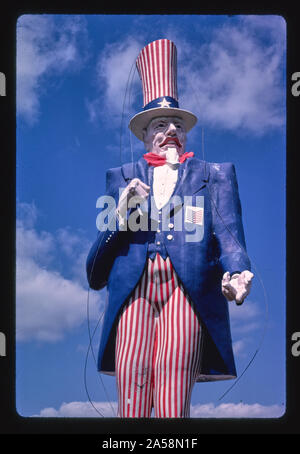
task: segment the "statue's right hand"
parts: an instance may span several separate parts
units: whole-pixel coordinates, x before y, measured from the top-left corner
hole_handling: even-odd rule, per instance
[[[122,193],[118,203],[117,212],[122,216],[124,216],[127,210],[129,201],[132,197],[136,197],[136,203],[142,203],[146,200],[149,195],[150,191],[150,187],[144,183],[138,178],[134,178],[127,186]]]
[[[128,191],[130,195],[130,197],[135,196],[141,197],[145,200],[146,200],[150,192],[150,186],[149,186],[144,183],[138,178],[134,178],[128,185],[125,189],[125,191],[128,187]]]

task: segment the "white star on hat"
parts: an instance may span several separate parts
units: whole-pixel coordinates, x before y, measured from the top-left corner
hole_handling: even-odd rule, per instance
[[[168,102],[165,97],[164,97],[162,102],[156,103],[159,104],[162,108],[164,107],[168,107],[169,109],[171,102]]]

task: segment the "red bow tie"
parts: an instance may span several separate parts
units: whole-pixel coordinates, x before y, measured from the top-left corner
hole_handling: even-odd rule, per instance
[[[157,166],[161,166],[165,164],[166,162],[166,158],[155,153],[151,152],[150,152],[143,155],[144,159],[148,162],[148,165]],[[179,159],[180,164],[184,162],[187,158],[192,157],[194,156],[194,152],[186,152],[180,156]]]

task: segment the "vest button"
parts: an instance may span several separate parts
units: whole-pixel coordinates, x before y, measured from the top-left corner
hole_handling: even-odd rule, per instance
[[[160,241],[157,241],[156,244],[159,245],[160,245]]]
[[[174,228],[174,224],[173,223],[169,223],[168,226],[170,229]]]
[[[174,239],[173,238],[173,235],[167,235],[167,239],[170,240]]]

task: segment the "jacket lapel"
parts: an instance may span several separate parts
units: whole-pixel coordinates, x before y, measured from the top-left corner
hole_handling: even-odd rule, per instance
[[[174,202],[170,207],[170,211],[168,215],[171,217],[184,205],[184,196],[190,196],[196,193],[200,190],[206,186],[208,179],[208,172],[209,168],[207,164],[203,161],[194,158],[190,158],[183,163],[179,168],[177,184],[176,185],[172,197],[174,197]],[[177,200],[180,204],[175,204]]]
[[[139,160],[134,162],[130,163],[123,164],[121,168],[122,172],[126,185],[128,185],[132,179],[137,178],[138,178],[143,182],[148,185],[149,185],[148,169],[148,165],[144,158],[142,156]],[[147,200],[148,208],[148,212],[150,212],[150,202],[151,198],[149,196]],[[152,192],[152,187],[151,190]]]
[[[142,156],[136,163],[136,177],[137,177],[143,182],[148,185],[149,185],[148,176],[148,164],[144,158]]]
[[[130,163],[123,164],[121,168],[122,168],[122,173],[125,180],[126,184],[130,183],[131,179],[138,178],[142,181],[148,185],[148,165],[143,157],[137,161]]]
[[[206,162],[194,158],[190,158],[181,165],[179,169],[178,180],[173,195],[176,195],[182,198],[186,195],[193,195],[207,185],[209,173],[209,167]]]

